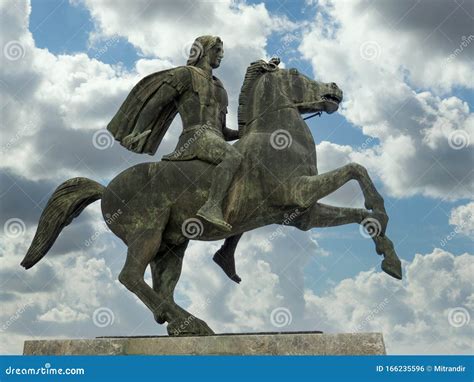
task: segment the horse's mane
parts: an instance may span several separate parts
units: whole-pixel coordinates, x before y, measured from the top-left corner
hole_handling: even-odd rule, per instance
[[[243,84],[240,93],[239,97],[238,114],[238,124],[239,130],[243,128],[247,122],[247,118],[246,116],[251,96],[251,91],[257,80],[263,73],[276,70],[280,60],[273,57],[268,63],[263,60],[259,60],[251,63],[247,68]]]

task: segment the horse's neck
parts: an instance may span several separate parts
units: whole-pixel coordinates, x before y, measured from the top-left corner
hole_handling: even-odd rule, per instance
[[[316,153],[316,147],[311,132],[296,108],[288,105],[271,110],[267,109],[262,115],[252,121],[246,126],[237,146],[244,156],[250,158],[256,155],[255,160],[260,161],[274,173],[279,173],[283,178],[290,174],[296,176],[317,174]]]

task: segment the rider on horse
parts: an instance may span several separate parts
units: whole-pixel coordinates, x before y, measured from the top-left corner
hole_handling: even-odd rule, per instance
[[[179,111],[183,124],[183,129],[177,146],[173,153],[163,156],[162,160],[175,161],[198,159],[215,165],[212,176],[213,181],[207,201],[198,211],[197,215],[225,231],[229,231],[233,228],[224,219],[222,209],[224,199],[242,159],[241,154],[231,145],[225,142],[238,139],[239,132],[226,127],[226,117],[228,102],[227,94],[220,80],[212,75],[212,69],[218,68],[223,57],[223,43],[218,36],[201,36],[194,41],[187,65],[152,74],[138,83],[107,128],[122,145],[133,152],[154,154],[173,118]],[[230,252],[225,245],[213,258],[233,281],[240,282],[240,278],[236,275],[234,256],[235,244]]]

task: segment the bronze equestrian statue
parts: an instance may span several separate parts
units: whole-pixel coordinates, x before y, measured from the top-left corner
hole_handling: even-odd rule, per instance
[[[311,132],[301,115],[307,113],[335,113],[342,99],[342,91],[333,83],[319,83],[292,69],[280,69],[278,59],[253,62],[247,69],[239,100],[238,117],[238,134],[225,127],[227,99],[221,82],[211,75],[222,57],[223,45],[218,37],[204,36],[197,39],[192,49],[188,65],[152,74],[139,82],[133,89],[107,128],[127,148],[136,152],[154,154],[174,117],[179,113],[183,122],[183,130],[176,150],[161,161],[138,164],[117,175],[106,187],[90,179],[81,177],[65,181],[54,192],[42,213],[34,239],[21,265],[28,269],[37,263],[49,250],[62,230],[92,202],[101,199],[102,214],[108,226],[128,247],[126,262],[118,279],[153,312],[156,321],[161,324],[168,323],[167,330],[170,335],[206,335],[214,334],[207,324],[176,304],[172,295],[180,275],[185,250],[190,240],[212,241],[226,239],[224,244],[214,257],[228,275],[238,282],[233,261],[233,252],[243,232],[271,224],[286,224],[303,230],[354,223],[365,225],[375,245],[376,253],[383,255],[382,270],[398,279],[402,278],[401,264],[391,242],[385,233],[388,220],[383,200],[363,166],[351,163],[324,174],[317,173],[316,148]],[[336,207],[317,202],[353,179],[359,183],[365,199],[365,209]],[[153,288],[144,281],[144,273],[149,264],[152,270]],[[225,142],[238,138],[232,146]]]

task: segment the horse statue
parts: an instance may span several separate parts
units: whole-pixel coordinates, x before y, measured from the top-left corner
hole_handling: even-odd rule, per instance
[[[383,255],[382,270],[396,279],[402,279],[401,265],[391,241],[385,233],[388,220],[383,199],[376,189],[365,168],[357,163],[351,163],[323,174],[317,174],[316,146],[309,128],[301,115],[307,113],[334,113],[342,100],[342,92],[335,83],[322,83],[311,79],[294,69],[279,69],[277,59],[266,62],[261,60],[251,64],[247,69],[239,100],[238,118],[240,138],[234,145],[243,158],[224,201],[224,217],[232,226],[232,231],[226,231],[198,217],[196,213],[207,199],[211,182],[210,176],[215,165],[200,160],[147,162],[128,168],[114,178],[106,187],[88,178],[80,177],[67,180],[55,190],[42,213],[33,241],[21,265],[28,270],[45,256],[62,230],[92,202],[101,199],[101,209],[107,227],[128,246],[126,261],[119,275],[119,281],[132,292],[153,312],[155,320],[160,324],[167,323],[168,335],[210,335],[214,333],[206,323],[179,306],[174,300],[173,293],[181,273],[183,257],[190,240],[211,241],[225,239],[232,251],[243,232],[272,224],[290,225],[305,231],[313,228],[337,226],[352,223],[363,224],[374,241],[377,254]],[[347,208],[325,205],[317,201],[337,190],[350,180],[356,180],[361,187],[365,201],[365,208]],[[152,272],[152,287],[145,282],[144,273],[149,264]]]

